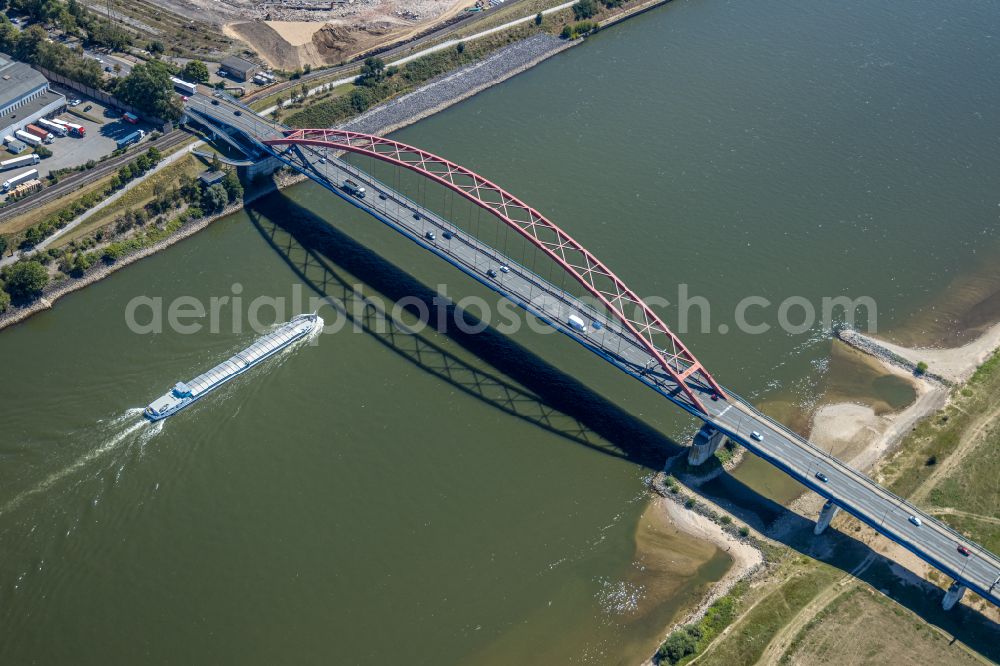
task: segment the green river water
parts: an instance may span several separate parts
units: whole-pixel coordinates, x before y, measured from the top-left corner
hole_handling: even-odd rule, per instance
[[[679,533],[650,508],[644,481],[693,427],[673,406],[562,337],[531,332],[403,335],[360,314],[346,330],[296,347],[160,425],[145,425],[137,410],[179,380],[191,378],[255,339],[248,329],[139,335],[125,326],[125,307],[134,297],[243,297],[344,296],[348,288],[391,299],[430,293],[443,283],[454,298],[491,293],[311,183],[269,197],[177,245],[60,301],[56,307],[0,334],[0,580],[3,664],[212,663],[246,664],[413,663],[635,663],[651,652],[666,626],[728,568],[727,555]],[[643,295],[676,300],[678,282],[711,302],[710,330],[687,332],[683,338],[719,380],[794,420],[827,391],[895,409],[909,402],[912,388],[835,355],[820,322],[795,335],[777,328],[777,304],[787,297],[871,296],[878,305],[878,328],[885,333],[945,338],[964,316],[947,289],[959,283],[979,322],[989,320],[997,252],[1000,17],[991,3],[680,0],[596,35],[522,75],[398,133],[398,137],[464,164],[502,184],[565,227]],[[751,459],[735,475],[749,487],[782,502],[796,493],[791,481]],[[774,302],[748,318],[774,326],[759,336],[737,331],[733,309],[747,295]],[[285,320],[292,307],[264,319]]]

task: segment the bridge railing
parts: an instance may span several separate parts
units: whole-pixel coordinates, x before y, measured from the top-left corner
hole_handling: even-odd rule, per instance
[[[895,494],[816,445],[778,421],[766,415],[736,393],[727,388],[728,395],[766,422],[773,428],[780,431],[800,445],[826,458],[835,466],[881,494],[896,502],[900,507],[904,507],[914,513],[919,513],[927,516],[936,526],[952,535],[957,539],[974,547],[982,554],[986,554],[1000,568],[1000,561],[988,550],[960,533],[943,522],[936,519],[907,500]]]

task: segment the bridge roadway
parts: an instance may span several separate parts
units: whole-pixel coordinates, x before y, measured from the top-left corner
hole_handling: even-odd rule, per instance
[[[762,413],[727,388],[729,400],[712,400],[708,386],[694,385],[709,413],[702,413],[688,401],[665,372],[659,369],[653,356],[617,321],[462,231],[443,218],[337,157],[334,151],[302,146],[258,146],[301,172],[351,204],[363,210],[539,318],[764,459],[982,597],[1000,606],[1000,558],[889,491]],[[227,100],[214,107],[202,95],[189,101],[189,109],[211,120],[237,130],[256,141],[278,138],[283,130]],[[347,194],[339,187],[348,177],[369,188],[364,200]],[[571,313],[588,320],[587,332],[578,332],[567,323]],[[971,550],[969,557],[958,553],[959,544]],[[822,471],[829,479],[823,483],[815,475]],[[910,516],[920,517],[920,527],[910,522]],[[750,436],[755,431],[762,435],[759,441]],[[427,239],[427,232],[434,232],[435,240]]]

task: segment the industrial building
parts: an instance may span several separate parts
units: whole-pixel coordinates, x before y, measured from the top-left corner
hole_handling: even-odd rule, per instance
[[[43,75],[26,64],[15,61],[7,55],[0,53],[0,139],[9,136],[40,118],[60,111],[67,105],[65,96],[49,90],[49,82]]]
[[[244,59],[233,57],[226,57],[220,64],[220,75],[223,71],[228,76],[239,81],[247,81],[253,77],[256,72],[261,68],[257,65]]]

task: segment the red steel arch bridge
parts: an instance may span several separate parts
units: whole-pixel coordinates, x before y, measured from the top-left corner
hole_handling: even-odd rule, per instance
[[[959,601],[966,588],[1000,606],[1000,558],[762,413],[719,383],[661,318],[613,271],[553,221],[500,186],[465,167],[417,147],[383,137],[336,129],[292,129],[270,122],[228,96],[218,94],[213,98],[198,94],[187,102],[188,118],[206,127],[216,139],[226,142],[255,161],[274,160],[301,173],[526,310],[705,423],[695,438],[688,458],[696,464],[710,457],[726,437],[760,456],[827,500],[814,529],[819,535],[841,508],[955,580],[942,601],[947,610]],[[489,216],[557,268],[564,282],[560,285],[461,228],[446,217],[416,201],[340,156],[347,153],[365,156],[376,162],[414,173],[441,186]],[[588,304],[565,288],[566,277],[594,301]],[[368,191],[360,198],[355,188],[343,185],[349,180]]]

